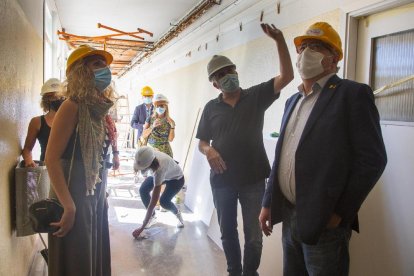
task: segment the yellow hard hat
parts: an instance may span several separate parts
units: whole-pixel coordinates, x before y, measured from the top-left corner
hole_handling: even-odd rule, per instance
[[[98,50],[94,48],[87,45],[81,45],[73,51],[69,56],[67,61],[66,72],[67,73],[72,64],[79,60],[88,56],[95,55],[99,55],[103,57],[106,61],[107,65],[111,64],[113,60],[113,56],[108,52],[103,50]]]
[[[144,86],[141,90],[141,95],[144,96],[153,96],[154,94],[154,93],[151,87],[149,86]]]
[[[336,50],[339,55],[339,60],[343,59],[343,55],[341,39],[338,33],[333,29],[331,25],[325,22],[318,22],[311,25],[307,30],[304,35],[300,36],[294,38],[294,43],[296,47],[300,46],[303,40],[308,39],[316,39],[324,42],[330,45]]]

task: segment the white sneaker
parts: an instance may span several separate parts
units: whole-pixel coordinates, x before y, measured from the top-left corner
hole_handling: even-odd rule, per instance
[[[147,224],[144,228],[145,229],[147,229],[151,227],[155,224],[157,223],[157,220],[154,214],[152,217],[151,215],[151,217]]]
[[[178,211],[178,214],[177,212],[176,216],[179,222],[177,223],[177,227],[180,228],[184,228],[184,221],[183,219],[180,211]]]

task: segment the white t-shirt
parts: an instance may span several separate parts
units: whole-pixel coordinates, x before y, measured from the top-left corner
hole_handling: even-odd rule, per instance
[[[154,179],[154,186],[158,186],[163,184],[166,182],[164,181],[173,180],[177,180],[183,177],[183,173],[179,165],[168,155],[162,152],[156,151],[154,153],[159,163],[159,168],[155,171],[153,175]]]

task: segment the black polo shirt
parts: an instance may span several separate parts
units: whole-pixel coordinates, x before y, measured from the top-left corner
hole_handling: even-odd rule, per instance
[[[198,128],[196,138],[208,142],[212,141],[212,146],[219,152],[228,169],[222,174],[215,174],[211,169],[210,180],[212,187],[219,187],[225,185],[252,185],[260,180],[268,177],[270,172],[270,165],[264,147],[262,130],[263,132],[264,114],[267,108],[278,98],[280,93],[274,94],[274,78],[266,82],[246,89],[242,89],[240,98],[234,108],[226,103],[222,99],[222,94],[207,103],[203,111]]]

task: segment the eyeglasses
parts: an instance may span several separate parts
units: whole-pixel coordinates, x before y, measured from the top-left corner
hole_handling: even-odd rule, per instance
[[[311,50],[319,52],[323,50],[327,50],[331,52],[333,52],[332,48],[328,44],[321,42],[303,42],[300,46],[296,48],[298,53],[300,54],[301,53],[307,48],[308,48]]]
[[[233,66],[227,66],[229,67],[225,67],[219,70],[215,73],[214,73],[213,77],[215,80],[219,80],[223,77],[228,74],[232,74],[236,73],[236,68]]]

